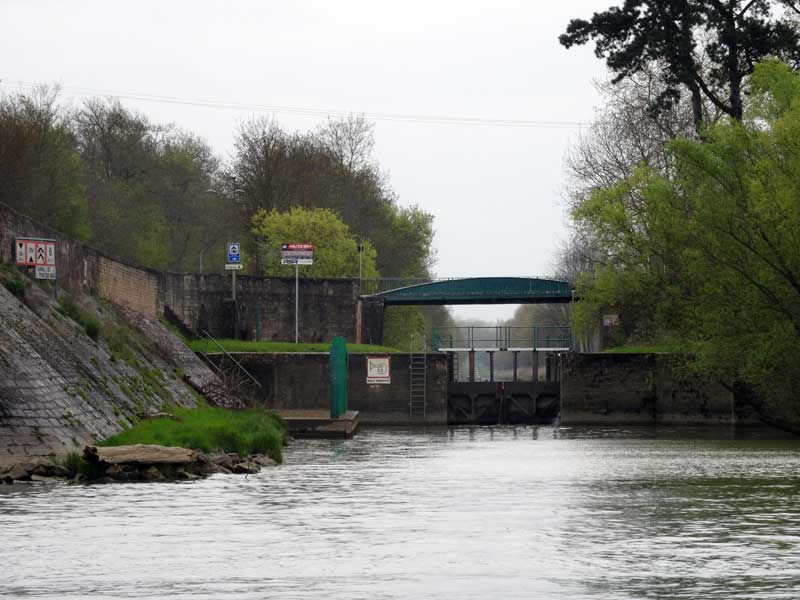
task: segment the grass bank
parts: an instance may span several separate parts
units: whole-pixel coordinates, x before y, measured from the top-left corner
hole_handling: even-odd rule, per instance
[[[228,352],[277,353],[282,352],[330,352],[330,343],[302,343],[259,341],[261,342],[227,339],[215,340]],[[378,354],[397,353],[402,352],[395,348],[383,346],[363,344],[353,344],[347,343],[347,349],[349,353],[360,354],[374,353]],[[198,339],[196,340],[188,340],[187,343],[193,351],[207,353],[220,352],[219,347],[211,341],[206,339]]]
[[[171,409],[177,420],[163,418],[141,421],[132,427],[99,443],[100,447],[135,444],[149,444],[182,447],[210,452],[218,451],[235,452],[241,455],[264,454],[278,462],[282,462],[282,450],[286,437],[286,424],[277,416],[260,409],[233,411],[215,407],[202,407],[194,409]]]
[[[603,351],[605,353],[630,354],[670,353],[679,353],[686,352],[686,349],[675,345],[664,344],[662,345],[652,345],[622,346],[608,349]]]

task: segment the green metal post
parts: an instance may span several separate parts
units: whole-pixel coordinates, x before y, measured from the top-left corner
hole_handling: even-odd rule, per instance
[[[341,337],[335,337],[331,343],[330,358],[330,414],[332,419],[337,419],[347,411],[348,365],[348,357],[345,338]]]

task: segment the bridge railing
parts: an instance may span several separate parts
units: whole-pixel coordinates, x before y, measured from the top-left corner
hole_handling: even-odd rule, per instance
[[[473,350],[496,351],[568,351],[573,348],[573,340],[571,328],[567,326],[532,326],[528,327],[508,326],[457,326],[435,328],[432,337],[432,349],[436,351],[469,351]]]
[[[416,285],[470,279],[477,279],[474,277],[448,277],[426,278],[392,277],[385,277],[383,278],[365,278],[360,280],[360,291],[361,295],[371,295]],[[560,282],[567,282],[567,280],[558,276],[523,276],[527,279],[535,279]]]
[[[369,279],[364,279],[360,280],[360,295],[372,295],[381,293],[400,288],[428,283],[432,283],[436,281],[441,281],[440,279],[428,278],[373,278]]]

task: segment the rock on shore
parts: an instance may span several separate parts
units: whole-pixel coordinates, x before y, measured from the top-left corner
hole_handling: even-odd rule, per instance
[[[102,483],[113,482],[195,480],[217,473],[255,474],[263,467],[276,465],[274,460],[261,454],[244,457],[234,453],[219,453],[208,454],[184,448],[137,444],[126,446],[107,447],[85,446],[83,456],[89,467],[89,476],[77,475],[74,480]],[[36,481],[40,482],[64,480],[75,474],[61,465],[38,459],[34,462],[21,462],[12,466],[4,473],[0,473],[0,483]]]

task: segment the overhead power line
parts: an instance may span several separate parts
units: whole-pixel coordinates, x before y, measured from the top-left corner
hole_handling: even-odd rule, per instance
[[[476,117],[466,117],[446,115],[428,115],[356,111],[348,110],[248,103],[208,99],[202,99],[98,89],[61,85],[59,89],[70,95],[81,96],[101,96],[129,100],[212,108],[288,114],[309,117],[342,117],[354,114],[362,115],[369,120],[420,124],[526,128],[579,129],[586,126],[585,122],[573,121],[532,120]],[[39,86],[37,83],[17,80],[8,80],[0,78],[0,88],[29,91]]]

